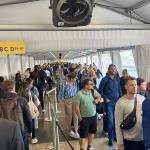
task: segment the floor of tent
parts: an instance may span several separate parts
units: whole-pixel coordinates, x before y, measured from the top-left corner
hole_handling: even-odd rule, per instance
[[[36,134],[38,138],[39,142],[39,143],[34,145],[30,145],[30,149],[33,150],[47,150],[49,145],[50,147],[52,144],[52,124],[51,122],[47,122],[44,120],[48,115],[48,111],[45,112],[47,113],[39,115],[39,128],[37,134]],[[116,148],[116,146],[112,147],[107,147],[108,139],[104,136],[102,134],[103,123],[101,119],[99,122],[98,120],[98,131],[95,138],[94,143],[94,149],[97,150],[115,150]],[[67,135],[67,131],[66,127],[65,116],[63,107],[63,103],[58,103],[58,110],[61,112],[57,114],[59,121],[59,123],[65,134]],[[71,150],[71,149],[68,145],[61,133],[59,133],[60,139],[60,149],[63,150]],[[76,140],[72,139],[67,136],[69,140],[73,146],[75,150],[79,150],[79,147],[78,140]],[[45,98],[45,102],[46,110],[48,110],[48,103],[47,98]],[[51,95],[51,100],[53,103],[54,97],[54,95]]]

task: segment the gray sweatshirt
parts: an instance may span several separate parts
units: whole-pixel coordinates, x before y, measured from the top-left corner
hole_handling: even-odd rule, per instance
[[[134,141],[142,141],[143,139],[143,130],[141,124],[142,126],[142,104],[145,98],[142,96],[138,94],[137,97],[137,109],[136,113],[137,121],[135,125],[132,129],[126,130],[121,130],[120,125],[124,119],[125,118],[131,113],[134,107],[134,98],[133,100],[129,100],[124,96],[120,98],[116,105],[115,112],[115,124],[116,128],[117,142],[118,145],[123,145],[123,139]]]

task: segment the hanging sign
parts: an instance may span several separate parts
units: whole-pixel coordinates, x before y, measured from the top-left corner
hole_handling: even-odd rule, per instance
[[[24,41],[0,41],[0,54],[6,55],[5,54],[7,55],[8,54],[25,54],[25,45]]]

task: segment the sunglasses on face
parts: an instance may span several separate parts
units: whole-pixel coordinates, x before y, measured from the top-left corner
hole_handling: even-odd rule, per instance
[[[87,84],[93,86],[95,84],[91,83],[89,84]]]

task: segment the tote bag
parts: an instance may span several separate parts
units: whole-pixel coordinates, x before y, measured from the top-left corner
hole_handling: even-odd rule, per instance
[[[29,92],[29,102],[28,103],[30,111],[32,118],[33,119],[39,116],[39,111],[35,104],[33,103],[32,98],[31,92]]]

